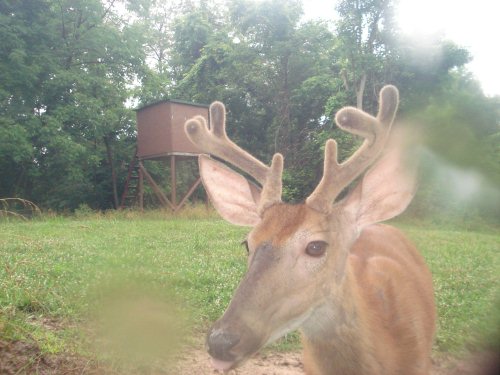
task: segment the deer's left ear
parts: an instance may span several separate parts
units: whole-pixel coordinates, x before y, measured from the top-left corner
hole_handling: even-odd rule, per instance
[[[258,203],[260,199],[260,189],[241,175],[233,171],[221,163],[216,161],[205,155],[200,155],[199,160],[200,176],[211,201],[218,212],[223,218],[233,224],[245,226],[256,226],[260,220],[258,209]]]
[[[390,219],[402,213],[407,207],[413,198],[416,191],[417,163],[415,162],[410,163],[406,162],[403,151],[401,147],[397,147],[388,151],[365,175],[360,183],[342,203],[346,211],[350,212],[354,217],[359,231],[372,224]]]

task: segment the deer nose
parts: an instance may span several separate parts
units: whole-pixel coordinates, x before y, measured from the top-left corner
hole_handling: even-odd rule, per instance
[[[239,343],[240,339],[240,335],[228,332],[220,328],[214,328],[208,333],[207,340],[208,352],[212,357],[222,361],[226,361],[230,362],[236,360],[235,355],[231,353],[231,349]]]

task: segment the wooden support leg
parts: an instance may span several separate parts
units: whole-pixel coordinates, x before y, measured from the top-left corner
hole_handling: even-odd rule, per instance
[[[172,205],[176,208],[173,210],[177,210],[180,206],[177,206],[176,187],[177,183],[176,178],[176,162],[175,155],[172,155],[170,160],[171,164],[170,166],[171,178],[171,199]]]
[[[141,161],[139,164],[140,169],[142,172],[144,176],[153,189],[153,190],[163,206],[168,206],[173,210],[175,211],[175,207],[168,199],[162,191],[161,189],[147,171]]]
[[[190,188],[177,207],[176,206],[175,212],[177,212],[186,202],[189,198],[194,192],[201,182],[201,178],[198,178],[195,182]]]

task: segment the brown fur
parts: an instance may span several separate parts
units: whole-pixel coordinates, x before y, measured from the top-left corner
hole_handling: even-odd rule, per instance
[[[312,375],[339,374],[422,375],[430,373],[430,360],[435,324],[435,310],[431,275],[422,258],[416,249],[398,229],[384,225],[375,225],[365,229],[353,246],[348,257],[346,279],[341,290],[341,294],[332,298],[341,300],[348,316],[344,322],[332,322],[332,328],[336,333],[324,340],[309,339],[306,332],[303,336],[305,372]]]

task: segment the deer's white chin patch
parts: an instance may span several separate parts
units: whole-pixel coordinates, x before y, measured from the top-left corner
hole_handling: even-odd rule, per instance
[[[225,372],[231,369],[231,368],[234,364],[234,362],[230,362],[218,360],[212,357],[211,358],[211,363],[214,368],[219,371]]]

